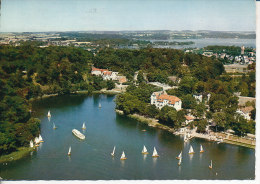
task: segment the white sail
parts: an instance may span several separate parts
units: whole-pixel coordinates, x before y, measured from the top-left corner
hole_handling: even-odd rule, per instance
[[[35,137],[34,141],[37,145],[38,140],[38,139],[39,138]]]
[[[194,153],[193,147],[191,145],[189,151],[190,155],[192,153]]]
[[[200,145],[200,152],[204,152],[202,145]]]
[[[115,153],[115,147],[114,145],[113,152],[111,154],[113,157]]]
[[[183,157],[182,156],[182,151],[181,151],[178,157],[179,158]]]
[[[209,166],[209,168],[212,168],[212,159],[211,162]]]
[[[69,147],[68,155],[71,155],[71,147]]]
[[[126,158],[125,155],[124,150],[121,156],[121,159],[125,159]]]
[[[50,117],[51,117],[51,114],[49,109],[47,116]]]
[[[39,137],[39,142],[43,142],[42,136],[40,134]]]
[[[181,165],[182,159],[182,157],[180,157],[178,164],[179,165]]]
[[[147,152],[147,150],[145,146],[144,145],[142,152],[145,153]]]
[[[152,154],[153,157],[158,156],[158,154],[155,148],[154,146],[153,155]]]
[[[99,103],[99,108],[101,108],[101,103]]]
[[[57,128],[53,122],[53,129],[56,129]]]
[[[85,123],[84,121],[82,128],[82,129],[86,129]]]
[[[33,141],[31,139],[30,144],[31,149],[33,146]]]

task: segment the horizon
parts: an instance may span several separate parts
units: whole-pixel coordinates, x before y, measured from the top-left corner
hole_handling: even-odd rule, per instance
[[[207,30],[162,30],[164,29],[160,30],[159,29],[157,30],[84,30],[66,31],[32,31],[0,31],[0,33],[49,33],[72,32],[150,32],[148,31],[153,32],[219,32],[242,33],[255,33],[256,35],[256,31],[225,31]]]
[[[147,30],[189,30],[193,31],[200,30],[228,31],[251,32],[256,30],[256,24],[255,11],[256,9],[254,0],[213,0],[209,1],[205,0],[187,0],[183,1],[179,0],[140,0],[125,1],[111,0],[112,1],[100,0],[96,1],[92,0],[74,0],[76,1],[68,0],[12,0],[13,1],[2,0],[0,12],[1,13],[0,22],[0,32],[66,32],[74,31],[78,32],[89,31],[124,31]]]

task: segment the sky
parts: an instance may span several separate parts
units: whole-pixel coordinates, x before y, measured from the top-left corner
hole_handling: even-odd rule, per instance
[[[58,31],[111,31],[134,30],[202,30],[225,31],[255,31],[256,26],[255,9],[255,0],[2,0],[0,23],[0,32],[25,32]]]

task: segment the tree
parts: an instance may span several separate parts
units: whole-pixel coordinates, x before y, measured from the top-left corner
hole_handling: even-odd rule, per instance
[[[145,80],[144,79],[143,72],[141,71],[139,71],[137,77],[137,82],[140,83],[144,82]]]
[[[111,80],[107,80],[107,90],[110,90],[115,88],[115,83]]]
[[[216,124],[216,127],[220,127],[225,128],[227,123],[226,118],[226,113],[224,112],[217,112],[213,114],[213,120]]]
[[[205,133],[206,131],[206,127],[208,124],[207,120],[205,119],[201,119],[203,120],[200,120],[196,122],[197,128],[197,132],[200,133]]]

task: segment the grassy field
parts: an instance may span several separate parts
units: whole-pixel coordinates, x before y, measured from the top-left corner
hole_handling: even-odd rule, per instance
[[[18,160],[29,154],[33,149],[34,148],[26,147],[22,147],[17,149],[19,150],[14,152],[13,152],[7,155],[4,155],[0,157],[0,163],[9,162],[13,161]]]

